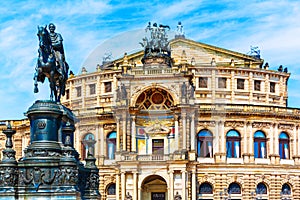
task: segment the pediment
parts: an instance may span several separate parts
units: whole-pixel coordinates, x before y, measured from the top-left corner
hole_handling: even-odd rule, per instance
[[[163,185],[167,184],[163,181],[158,179],[154,179],[156,180],[151,181],[144,185]]]
[[[252,63],[255,68],[263,64],[263,59],[257,58],[257,57],[233,51],[219,47],[191,40],[183,38],[177,38],[170,41],[171,52],[171,56],[176,66],[182,61],[183,51],[184,49],[187,62],[190,63],[193,57],[196,65],[203,65],[210,64],[213,58],[218,63],[222,64],[223,63],[230,63],[233,59],[235,63],[242,65],[243,67],[245,63]],[[135,63],[137,67],[138,66],[143,66],[141,61],[144,55],[144,51],[141,50],[134,53],[127,55],[128,59],[131,63]],[[120,58],[114,61],[116,63],[122,63],[124,58]]]
[[[263,60],[256,57],[241,53],[222,48],[191,40],[180,38],[179,39],[175,39],[170,42],[171,47],[172,51],[172,56],[175,61],[175,63],[181,59],[183,50],[185,51],[186,56],[187,60],[192,60],[190,59],[194,58],[196,63],[204,64],[207,63],[211,63],[212,58],[213,58],[218,62],[229,62],[233,59],[236,62],[246,62],[261,63],[264,61]]]

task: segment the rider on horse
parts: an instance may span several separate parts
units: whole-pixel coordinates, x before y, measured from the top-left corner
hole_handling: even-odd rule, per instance
[[[63,41],[61,34],[55,32],[55,25],[52,23],[50,23],[48,27],[49,27],[49,29],[50,33],[49,33],[52,45],[55,55],[56,61],[59,65],[59,68],[57,69],[62,76],[61,78],[66,79],[67,79],[67,72],[68,70],[66,65],[65,64],[65,58],[63,45],[62,41]]]

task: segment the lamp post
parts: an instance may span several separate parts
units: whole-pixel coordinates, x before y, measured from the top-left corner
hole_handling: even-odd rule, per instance
[[[281,192],[280,193],[281,200],[292,200],[291,196],[289,195],[291,195],[290,191],[286,188]]]
[[[225,188],[224,187],[224,192],[221,191],[219,194],[220,195],[220,199],[223,200],[231,200],[231,192],[227,190],[229,189]]]

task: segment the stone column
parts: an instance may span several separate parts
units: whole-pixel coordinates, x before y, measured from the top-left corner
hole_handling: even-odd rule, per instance
[[[94,156],[98,161],[99,163],[99,156],[100,150],[99,151],[100,144],[99,146],[100,142],[99,136],[100,138],[99,133],[99,125],[96,125],[96,131],[95,138],[96,142],[94,147],[95,149],[95,153],[94,151],[95,155]]]
[[[293,156],[297,156],[297,132],[296,125],[294,125],[293,132],[293,137],[294,135],[293,140],[293,155],[289,156],[292,158]]]
[[[231,82],[230,86],[231,92],[231,101],[234,102],[235,98],[235,92],[234,92],[236,89],[235,85],[236,87],[235,80],[235,72],[233,69],[231,72]]]
[[[120,190],[119,192],[120,184],[120,176],[118,172],[116,175],[116,200],[120,200]]]
[[[215,121],[215,129],[214,127],[215,133],[213,141],[213,148],[214,148],[213,150],[214,154],[219,153],[220,153],[220,145],[219,147],[220,143],[220,135],[219,122],[217,121]]]
[[[136,152],[136,127],[135,120],[135,116],[133,116],[131,117],[132,123],[131,138],[132,145],[131,143],[132,148],[131,150],[132,152]]]
[[[196,200],[197,199],[196,192],[196,185],[197,187],[196,180],[196,173],[193,169],[192,174],[192,181],[191,185],[192,189],[192,195],[191,200]]]
[[[183,127],[182,134],[182,141],[183,139],[182,143],[183,143],[182,149],[185,150],[186,150],[186,141],[187,143],[186,136],[186,128],[187,130],[186,121],[186,113],[182,113],[182,122],[183,124],[182,129]]]
[[[248,133],[250,128],[249,129],[250,122],[246,123],[244,125],[244,148],[243,150],[244,154],[250,153],[246,151],[248,151],[248,145],[251,145],[251,143],[249,143],[249,138],[250,134]]]
[[[175,171],[171,170],[169,172],[169,198],[167,199],[172,200],[174,199],[174,174],[173,174],[174,172]]]
[[[132,194],[133,198],[133,199],[137,199],[138,195],[137,186],[138,186],[137,179],[138,172],[133,172],[133,196]]]
[[[219,123],[219,131],[220,129],[219,133],[221,138],[221,153],[226,153],[226,133],[224,131],[224,123],[225,122],[221,121]]]
[[[186,171],[182,171],[182,200],[186,200]]]
[[[270,138],[268,139],[270,139],[269,146],[270,147],[269,150],[270,150],[269,154],[272,155],[274,154],[274,128],[273,124],[271,124],[270,128],[270,132],[273,134],[270,134]]]
[[[248,147],[249,151],[249,154],[253,155],[254,154],[253,150],[254,144],[253,139],[254,139],[253,135],[254,137],[252,127],[252,123],[250,123],[248,127],[249,129],[248,128],[249,140],[249,144],[248,142],[249,146],[249,149]]]
[[[116,117],[117,121],[117,130],[116,145],[116,152],[119,152],[120,150],[120,117]]]
[[[191,117],[191,125],[190,132],[191,146],[191,151],[194,151],[195,149],[195,117],[193,114]]]
[[[180,139],[179,138],[179,129],[178,131],[179,127],[179,124],[178,119],[179,121],[179,116],[176,115],[174,116],[175,120],[174,118],[175,122],[175,134],[174,132],[175,136],[175,141],[177,145],[176,146],[178,149],[175,150],[179,150]]]
[[[105,156],[104,151],[105,147],[104,146],[104,139],[105,141],[104,130],[103,125],[104,124],[100,125],[100,131],[99,129],[100,139],[100,154],[101,156]]]
[[[127,118],[125,117],[123,117],[122,124],[123,125],[122,130],[123,131],[122,134],[123,132],[122,136],[123,134],[122,138],[123,142],[122,149],[124,151],[126,151],[126,144],[127,140],[125,139],[127,139],[126,134],[126,122]]]
[[[274,154],[279,155],[279,140],[278,135],[279,137],[278,130],[278,125],[276,122],[274,130],[274,141],[275,139],[274,143],[275,147],[274,145]]]
[[[126,180],[125,177],[126,179],[125,173],[126,172],[121,172],[121,200],[125,199],[126,189]]]

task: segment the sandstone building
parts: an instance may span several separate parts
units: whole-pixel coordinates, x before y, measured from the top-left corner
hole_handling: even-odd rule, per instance
[[[130,54],[126,54],[121,58],[105,62],[97,67],[96,72],[88,72],[83,69],[81,74],[71,76],[67,83],[66,95],[61,102],[72,110],[78,119],[75,132],[74,145],[84,160],[88,150],[92,151],[97,159],[97,164],[100,169],[100,191],[103,200],[122,200],[127,199],[150,200],[243,199],[251,199],[258,198],[271,200],[285,198],[300,199],[300,132],[299,109],[287,107],[288,91],[287,84],[290,74],[281,68],[272,71],[259,54],[247,55],[187,39],[179,29],[175,37],[167,41],[167,27],[157,27],[148,25],[150,35],[143,40],[144,50]],[[25,137],[21,137],[22,144],[26,144]]]

